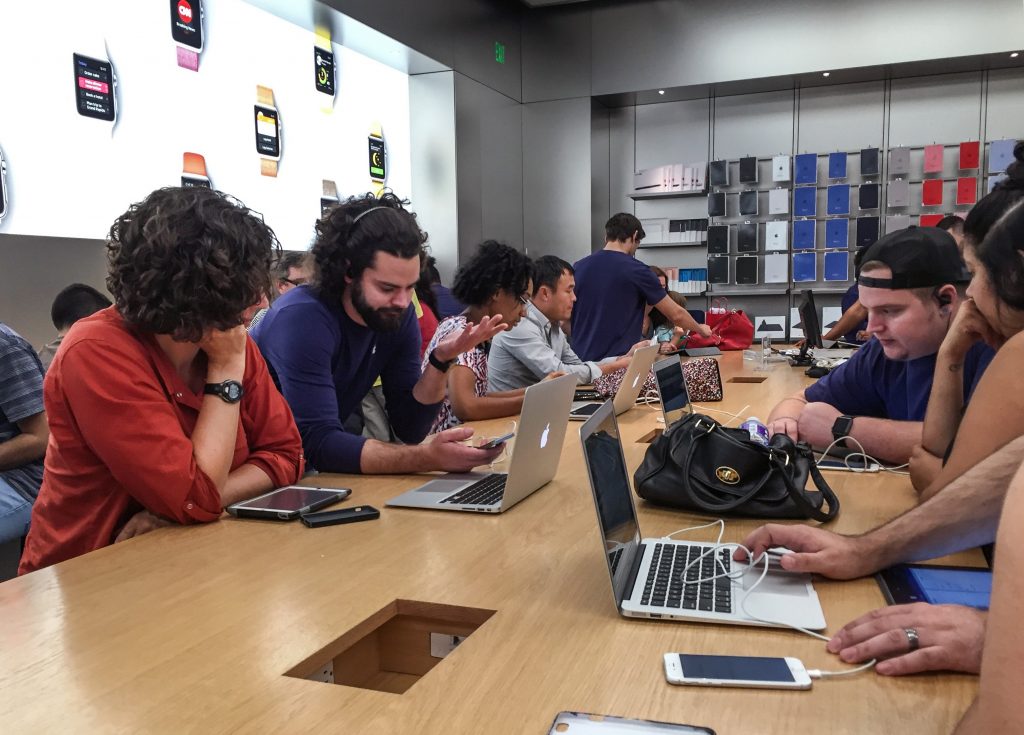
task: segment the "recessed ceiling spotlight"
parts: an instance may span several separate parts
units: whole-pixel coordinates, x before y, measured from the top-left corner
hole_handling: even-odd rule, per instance
[[[1019,56],[1019,52],[1013,52],[1010,54],[1010,58],[1016,58]]]
[[[658,90],[658,94],[660,95],[664,95],[665,94],[665,90]]]
[[[830,76],[830,72],[826,72],[828,71],[824,72],[823,73],[823,77],[828,77]]]

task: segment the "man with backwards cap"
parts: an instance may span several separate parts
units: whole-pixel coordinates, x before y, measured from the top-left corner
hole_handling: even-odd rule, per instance
[[[922,429],[936,362],[936,355],[963,297],[963,288],[970,279],[952,235],[937,228],[913,227],[885,235],[866,251],[858,280],[861,304],[868,310],[867,332],[873,337],[846,362],[813,385],[783,400],[771,411],[767,423],[771,433],[783,433],[819,448],[845,437],[854,437],[868,455],[896,463],[907,463],[914,447],[921,443]],[[990,347],[979,342],[968,351],[963,366],[964,394],[968,399],[994,353]],[[838,446],[859,446],[841,440]]]

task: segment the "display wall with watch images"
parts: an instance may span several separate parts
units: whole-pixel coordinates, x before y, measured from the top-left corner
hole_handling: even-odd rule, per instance
[[[408,75],[333,42],[329,27],[311,31],[240,0],[113,0],[99,7],[74,0],[44,2],[8,4],[0,24],[0,61],[5,69],[32,68],[32,73],[6,75],[3,111],[0,122],[0,233],[102,239],[116,216],[154,189],[164,186],[210,186],[231,194],[263,215],[287,249],[308,248],[321,207],[323,180],[333,181],[339,198],[387,187],[406,198],[411,190]],[[46,28],[46,43],[26,30]],[[60,217],[53,212],[56,190],[60,192]]]
[[[719,296],[751,315],[758,331],[780,339],[802,337],[795,313],[803,289],[813,289],[825,332],[839,319],[841,298],[855,280],[853,254],[882,234],[911,225],[933,226],[944,214],[965,215],[976,198],[985,194],[1005,169],[1015,141],[1024,138],[1024,128],[1019,113],[1024,103],[1024,71],[993,70],[647,104],[609,110],[610,211],[633,211],[650,231],[666,233],[643,242],[637,258],[673,272],[707,268],[707,285],[703,294],[687,293],[690,308],[707,309]],[[702,159],[708,162],[707,188],[698,192],[655,194],[634,190],[639,171]],[[696,238],[679,237],[675,230],[707,218],[707,229]]]

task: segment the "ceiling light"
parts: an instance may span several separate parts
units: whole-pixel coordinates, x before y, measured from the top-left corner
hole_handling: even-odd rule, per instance
[[[1019,56],[1019,52],[1013,52],[1010,54],[1010,58],[1016,58]]]
[[[658,94],[660,95],[664,95],[665,94],[665,90],[658,90]]]
[[[824,72],[823,73],[823,77],[828,77],[830,76],[830,72],[826,72],[828,71]]]

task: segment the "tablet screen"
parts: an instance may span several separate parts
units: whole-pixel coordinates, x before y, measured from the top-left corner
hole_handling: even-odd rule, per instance
[[[255,498],[247,502],[238,504],[239,507],[285,512],[292,511],[307,507],[321,500],[337,496],[340,491],[336,489],[324,489],[295,486],[289,486],[281,489],[262,497]]]
[[[992,572],[987,569],[966,569],[932,568],[924,566],[912,566],[907,568],[911,577],[918,587],[927,601],[934,604],[957,604],[988,610],[992,584]]]

